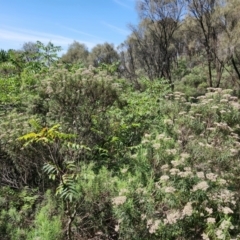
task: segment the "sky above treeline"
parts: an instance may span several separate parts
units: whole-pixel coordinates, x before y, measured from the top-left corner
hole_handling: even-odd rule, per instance
[[[63,53],[73,41],[77,41],[86,45],[90,50],[97,44],[106,42],[111,43],[116,47],[124,41],[130,33],[128,26],[130,23],[136,25],[138,22],[138,17],[135,5],[136,5],[136,0],[0,0],[0,49],[21,49],[24,43],[40,41],[46,44],[50,41],[55,45],[63,47]]]

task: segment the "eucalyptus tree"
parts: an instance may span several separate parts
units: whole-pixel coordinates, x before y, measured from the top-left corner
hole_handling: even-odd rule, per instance
[[[112,64],[118,61],[119,61],[119,57],[118,52],[114,49],[114,45],[106,42],[107,43],[102,44],[98,44],[93,48],[88,57],[89,64],[95,66],[93,67],[97,67],[104,63],[105,64]]]
[[[27,42],[23,44],[22,48],[19,52],[23,61],[25,62],[25,67],[34,70],[39,70],[45,67],[49,67],[56,62],[59,58],[58,53],[63,49],[59,46],[55,46],[52,42],[47,42],[49,43],[45,44],[39,41],[35,41],[37,42]]]
[[[28,62],[34,62],[39,61],[39,56],[40,58],[39,54],[40,50],[37,44],[38,43],[32,42],[27,42],[23,44],[22,49],[24,57],[27,63]]]
[[[137,0],[137,7],[140,20],[140,24],[137,26],[130,26],[132,34],[128,42],[135,43],[130,45],[133,47],[137,58],[136,60],[140,66],[146,73],[150,80],[157,78],[167,78],[173,90],[174,86],[171,74],[174,59],[176,59],[177,53],[176,46],[175,35],[181,24],[181,20],[184,9],[184,0]],[[129,50],[133,50],[129,48]]]
[[[220,10],[225,4],[226,0],[187,0],[188,6],[188,24],[190,24],[188,30],[194,35],[197,42],[205,52],[204,55],[206,59],[207,63],[208,73],[208,85],[211,87],[219,87],[221,80],[223,71],[226,63],[229,60],[221,57],[221,53],[220,42],[223,31],[222,22],[224,16],[222,15]],[[215,82],[213,73],[214,69],[216,72],[216,77]]]
[[[219,9],[219,13],[221,16],[221,25],[224,30],[221,36],[220,47],[221,45],[221,51],[222,57],[224,57],[230,59],[232,65],[236,76],[237,76],[238,80],[240,80],[240,29],[240,14],[239,16],[240,8],[240,2],[237,0],[226,0],[224,5]]]
[[[88,49],[86,45],[78,42],[76,41],[73,42],[73,43],[69,45],[67,52],[61,57],[61,61],[65,63],[71,63],[73,64],[81,62],[82,63],[86,65],[87,65],[87,60],[89,53]]]
[[[134,40],[130,35],[127,40],[118,47],[119,52],[121,65],[120,69],[123,76],[131,80],[136,80],[137,78],[137,72],[136,72],[138,67],[137,64],[137,59],[135,51],[135,42]]]

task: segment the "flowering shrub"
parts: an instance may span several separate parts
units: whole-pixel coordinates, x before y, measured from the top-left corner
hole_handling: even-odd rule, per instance
[[[153,130],[150,134],[145,134],[138,150],[131,158],[136,163],[133,177],[127,176],[128,182],[125,187],[126,195],[119,194],[119,197],[114,198],[114,210],[119,222],[116,228],[120,235],[120,239],[130,239],[133,234],[135,239],[192,239],[192,237],[199,239],[235,239],[239,233],[238,210],[239,212],[239,186],[237,177],[239,172],[238,159],[239,105],[237,99],[229,94],[230,90],[214,89],[209,89],[209,93],[198,98],[196,103],[190,103],[185,100],[183,94],[177,93],[167,95],[160,108],[167,118],[164,120],[165,128],[160,134]],[[119,200],[117,205],[115,200]]]
[[[100,69],[73,68],[69,70],[59,65],[59,69],[51,69],[36,76],[34,94],[25,99],[29,106],[24,110],[25,101],[21,104],[22,109],[3,116],[0,124],[1,136],[1,179],[5,184],[10,182],[12,188],[20,188],[26,184],[29,188],[38,187],[39,194],[43,196],[47,188],[55,191],[62,198],[56,200],[56,207],[62,206],[61,224],[57,227],[65,226],[65,239],[141,239],[178,239],[223,239],[227,240],[240,238],[239,212],[240,208],[239,165],[239,102],[229,89],[210,88],[205,95],[194,98],[179,92],[170,93],[164,81],[147,82],[143,79],[139,80],[140,90],[134,90],[131,85]],[[29,136],[30,127],[28,122],[30,118],[37,119],[38,126],[43,126],[42,130],[35,126],[37,132],[42,133],[43,146],[39,139],[27,148],[23,148],[21,142],[15,140],[21,135]],[[61,131],[74,136],[73,142],[66,144],[57,137],[54,142],[46,141],[45,134],[52,131],[51,125],[61,127]],[[39,230],[32,219],[37,219],[38,213],[32,209],[32,216],[28,225],[21,228],[25,237]],[[50,164],[42,170],[43,162],[48,162],[52,158],[57,165],[56,169]],[[7,227],[1,232],[0,236],[10,236]],[[47,213],[49,207],[43,202],[43,208]],[[4,195],[0,200],[7,202]],[[3,215],[0,219],[5,219],[7,215]]]

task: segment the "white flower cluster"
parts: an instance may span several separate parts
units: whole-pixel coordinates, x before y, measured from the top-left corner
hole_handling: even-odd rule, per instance
[[[112,203],[117,206],[120,205],[124,204],[125,203],[127,198],[125,197],[127,196],[118,196],[112,199]]]

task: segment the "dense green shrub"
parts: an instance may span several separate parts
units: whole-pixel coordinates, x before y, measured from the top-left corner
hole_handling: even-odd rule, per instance
[[[24,188],[20,191],[16,191],[8,187],[1,187],[0,192],[0,233],[0,238],[4,240],[11,239],[15,240],[26,239],[28,229],[31,225],[34,217],[35,207],[39,196],[38,196],[36,191],[28,188]]]
[[[27,237],[24,239],[30,240],[35,239],[44,240],[46,239],[51,240],[62,239],[63,235],[61,218],[62,218],[61,208],[57,207],[57,203],[58,203],[54,197],[53,197],[49,191],[48,190],[45,194],[45,198],[44,200],[38,208],[35,214],[35,218],[32,226],[27,234]]]
[[[240,232],[239,213],[240,209],[239,166],[239,101],[231,89],[207,88],[203,85],[206,81],[205,77],[199,78],[200,68],[196,67],[188,72],[184,61],[179,70],[185,80],[176,83],[176,89],[182,89],[186,93],[170,92],[169,85],[163,80],[155,80],[151,82],[144,78],[138,79],[138,91],[123,79],[118,79],[111,67],[105,66],[97,69],[61,65],[29,74],[23,71],[21,75],[23,92],[11,93],[18,96],[19,105],[15,105],[13,111],[5,111],[0,120],[0,171],[1,180],[0,215],[0,239],[89,239],[214,239],[238,239]],[[50,192],[55,193],[55,198]]]

